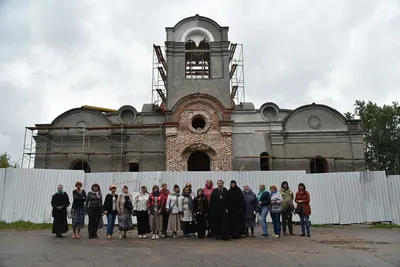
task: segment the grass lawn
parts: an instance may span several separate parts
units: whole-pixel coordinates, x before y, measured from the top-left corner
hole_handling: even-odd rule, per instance
[[[24,230],[28,231],[33,230],[43,230],[50,229],[52,228],[52,224],[40,224],[29,222],[23,221],[19,221],[11,223],[7,223],[3,221],[0,221],[0,231],[3,230]]]

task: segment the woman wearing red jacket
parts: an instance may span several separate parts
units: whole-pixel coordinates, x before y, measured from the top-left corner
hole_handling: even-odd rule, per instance
[[[159,187],[155,184],[152,189],[152,193],[150,195],[148,203],[148,212],[150,217],[151,215],[151,229],[153,233],[152,239],[159,239],[159,235],[163,228],[163,211],[165,204],[162,196],[160,193]]]
[[[301,182],[298,186],[298,191],[296,194],[295,201],[298,205],[296,209],[296,213],[300,216],[302,234],[299,236],[306,236],[306,229],[307,231],[307,236],[311,238],[310,230],[310,226],[309,217],[311,214],[310,200],[310,196],[306,189],[305,185]]]

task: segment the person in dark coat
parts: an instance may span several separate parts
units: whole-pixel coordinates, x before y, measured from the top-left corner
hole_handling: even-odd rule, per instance
[[[254,230],[255,226],[256,212],[258,208],[258,202],[257,197],[253,191],[252,191],[248,185],[245,185],[244,188],[243,192],[245,203],[245,218],[246,236],[249,236],[249,227],[251,230],[251,237],[255,237]]]
[[[117,189],[115,185],[112,185],[109,187],[110,193],[106,195],[104,202],[103,209],[104,213],[107,217],[107,238],[110,239],[113,237],[115,222],[118,212],[117,202],[118,198],[118,194],[116,194],[116,189]]]
[[[87,197],[85,205],[85,209],[89,217],[88,232],[89,230],[89,239],[96,238],[98,238],[97,232],[99,228],[100,221],[102,221],[103,206],[102,195],[100,187],[98,184],[93,184],[91,188],[91,190],[87,195]]]
[[[203,193],[203,189],[198,189],[197,192],[197,196],[194,200],[193,202],[194,206],[194,211],[196,218],[197,228],[198,238],[202,239],[205,238],[206,226],[206,217],[208,213],[208,202],[205,195]]]
[[[56,234],[56,238],[63,238],[62,234],[67,232],[68,230],[67,215],[67,208],[70,204],[69,197],[67,193],[63,191],[63,187],[62,185],[58,185],[58,187],[57,191],[53,196],[51,202],[52,208],[53,206],[52,213],[52,217],[54,218],[53,223],[52,229],[52,233]]]
[[[224,183],[221,179],[217,183],[217,187],[212,193],[210,200],[210,211],[212,220],[211,221],[211,225],[212,233],[216,239],[220,239],[228,241],[229,239],[229,230],[228,209],[228,205],[229,201],[228,190],[224,187]]]
[[[230,236],[233,238],[245,237],[245,217],[244,219],[245,208],[244,197],[241,189],[237,185],[236,181],[232,180],[230,184],[230,188],[228,194],[229,203],[228,207],[229,215],[228,213],[229,221]]]

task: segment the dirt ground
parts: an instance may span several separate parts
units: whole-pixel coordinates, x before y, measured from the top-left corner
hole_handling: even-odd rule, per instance
[[[32,231],[28,232],[14,231],[6,231],[0,232],[0,267],[12,266],[14,267],[25,266],[77,266],[81,267],[90,266],[94,267],[101,266],[117,267],[122,266],[158,267],[177,266],[249,266],[253,267],[262,266],[308,266],[370,266],[379,267],[400,266],[400,229],[369,229],[365,227],[352,226],[337,228],[312,228],[312,237],[284,236],[278,239],[271,238],[265,239],[260,237],[260,227],[256,231],[258,236],[254,238],[248,238],[226,242],[211,239],[199,240],[193,237],[189,240],[177,239],[139,240],[135,232],[130,239],[122,240],[105,240],[103,228],[99,239],[88,240],[84,231],[81,240],[74,240],[68,235],[63,239],[57,239],[47,231]],[[297,234],[300,229],[296,228]]]

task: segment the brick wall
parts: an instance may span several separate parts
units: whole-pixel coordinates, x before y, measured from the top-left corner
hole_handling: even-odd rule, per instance
[[[196,99],[192,98],[180,103],[180,107],[175,110],[174,115],[177,121],[177,125],[166,126],[166,171],[187,171],[187,162],[191,153],[195,151],[201,151],[206,153],[210,158],[210,169],[216,171],[220,170],[225,171],[232,170],[232,127],[230,124],[221,126],[221,121],[225,120],[230,117],[220,106],[211,99]],[[200,116],[206,117],[207,127],[205,132],[197,131],[191,127],[193,116]]]

